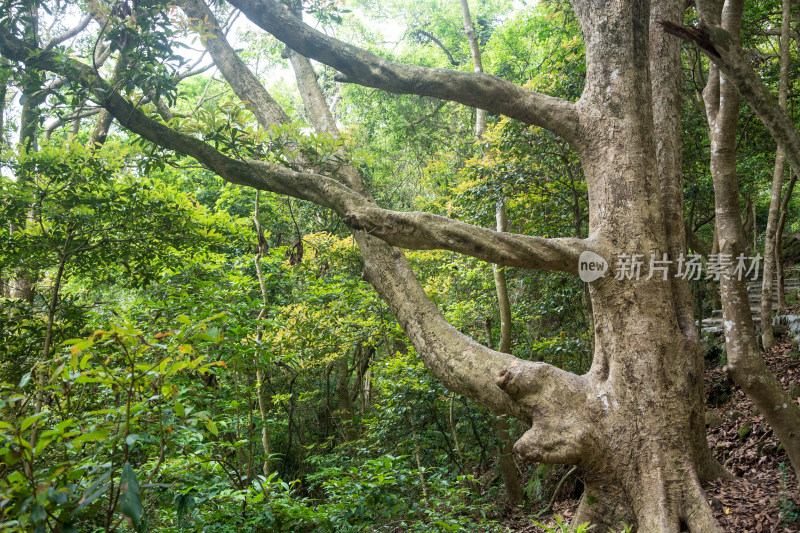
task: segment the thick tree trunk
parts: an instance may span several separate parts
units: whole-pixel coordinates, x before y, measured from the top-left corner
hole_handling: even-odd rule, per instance
[[[621,271],[618,266],[615,277],[604,277],[590,283],[595,325],[596,345],[592,369],[583,377],[586,397],[595,400],[577,411],[578,420],[572,420],[569,442],[560,443],[562,460],[575,453],[583,466],[586,490],[574,522],[590,519],[601,526],[614,525],[612,516],[634,516],[641,532],[678,531],[683,524],[693,531],[719,531],[703,496],[700,481],[706,463],[699,455],[700,384],[702,379],[688,287],[673,286],[671,278],[658,275],[617,279]],[[656,145],[648,54],[637,53],[650,47],[649,13],[640,2],[601,5],[581,1],[575,6],[586,38],[587,70],[586,88],[578,105],[587,137],[578,148],[589,190],[590,236],[596,251],[614,267],[622,254],[641,254],[648,259],[683,251],[685,238],[672,217],[667,231],[668,214],[683,219],[677,180],[678,164],[672,175],[659,175],[667,164],[667,147]],[[518,452],[542,452],[541,434],[534,428],[517,443]],[[525,373],[508,373],[508,383],[527,382]],[[513,397],[514,387],[504,387]],[[603,109],[596,115],[589,109]]]
[[[665,33],[657,21],[666,20],[682,22],[686,3],[681,0],[663,0],[652,3],[650,15],[650,66],[653,107],[654,130],[662,206],[665,220],[674,222],[666,224],[667,244],[667,255],[674,260],[687,253],[686,227],[684,223],[683,180],[681,146],[682,86],[682,71],[680,42]],[[700,480],[705,481],[729,475],[712,455],[707,443],[705,423],[704,364],[701,345],[693,310],[693,300],[689,280],[679,275],[674,261],[669,271],[677,320],[681,331],[685,356],[692,368],[691,375],[695,380],[692,395],[692,442],[698,462]]]
[[[771,349],[775,343],[772,320],[773,278],[773,274],[779,262],[780,251],[777,247],[777,231],[779,223],[781,200],[786,162],[785,151],[779,146],[776,152],[768,218],[765,234],[764,257],[761,302],[761,321],[762,345],[765,350]],[[790,0],[782,0],[782,19],[780,43],[780,74],[778,104],[779,108],[785,111],[787,107],[789,59],[789,41],[791,14],[791,5]]]

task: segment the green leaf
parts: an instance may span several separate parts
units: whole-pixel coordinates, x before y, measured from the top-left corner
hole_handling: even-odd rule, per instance
[[[213,421],[209,419],[206,423],[205,425],[206,427],[213,435],[218,436],[219,431],[217,426]]]
[[[80,444],[81,442],[96,441],[105,440],[108,435],[104,432],[89,432],[91,433],[82,434],[72,440],[73,444]]]
[[[79,503],[74,512],[77,512],[89,505],[103,494],[110,486],[110,482],[104,482],[111,476],[111,468],[89,487],[86,490],[80,500]]]
[[[184,417],[185,415],[185,409],[183,405],[179,402],[176,401],[173,407],[175,414],[179,417]]]
[[[21,425],[20,431],[24,431],[45,414],[44,411],[37,414],[28,417],[24,419]]]
[[[129,434],[126,438],[126,443],[128,446],[132,446],[136,441],[138,439],[139,435],[134,433],[135,434]]]
[[[126,461],[123,467],[120,482],[123,493],[120,500],[119,508],[123,515],[128,518],[129,524],[133,526],[134,530],[139,531],[143,509],[140,499],[139,488],[135,473],[130,463]]]
[[[22,376],[19,383],[18,388],[22,389],[28,382],[30,380],[31,376],[31,372],[28,372]]]

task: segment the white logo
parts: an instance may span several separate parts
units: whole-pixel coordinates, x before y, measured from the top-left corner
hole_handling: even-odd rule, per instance
[[[608,263],[603,257],[591,251],[583,251],[579,258],[579,266],[578,270],[580,278],[585,282],[591,282],[603,277],[608,269]]]

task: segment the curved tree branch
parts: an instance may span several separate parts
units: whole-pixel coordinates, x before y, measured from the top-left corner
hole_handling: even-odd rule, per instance
[[[692,42],[730,79],[735,83],[740,93],[762,122],[778,144],[785,152],[793,169],[800,169],[800,134],[789,117],[786,111],[780,109],[777,98],[773,95],[750,65],[743,50],[739,44],[731,41],[729,33],[719,26],[709,27],[683,27],[664,21],[660,21],[666,32]]]
[[[44,50],[49,50],[75,36],[82,32],[94,18],[91,14],[86,14],[75,26],[67,30],[63,33],[52,37],[44,46]]]
[[[420,67],[395,63],[317,31],[296,18],[287,7],[273,0],[229,0],[230,4],[238,8],[255,24],[271,34],[302,55],[314,59],[332,67],[340,72],[339,80],[377,88],[393,93],[429,96],[452,101],[500,114],[550,130],[570,141],[576,140],[577,114],[572,103],[563,99],[532,92],[489,74]]]
[[[228,82],[236,95],[242,100],[248,102],[262,128],[277,123],[288,122],[288,117],[280,106],[271,96],[252,72],[248,69],[228,42],[217,19],[207,5],[201,0],[182,0],[179,4],[190,20],[191,26],[202,25],[203,43],[217,67]]]
[[[450,52],[444,45],[440,40],[430,33],[422,29],[418,29],[413,32],[426,37],[438,46],[447,56],[452,66],[460,66],[460,62],[455,60]]]
[[[51,71],[88,88],[99,102],[127,129],[160,146],[195,158],[229,182],[287,195],[333,209],[352,229],[365,231],[392,245],[413,249],[445,249],[506,266],[577,272],[577,259],[583,248],[582,241],[575,239],[550,239],[502,233],[427,213],[397,212],[376,207],[370,199],[332,178],[311,172],[300,172],[272,163],[254,160],[242,160],[230,157],[199,139],[175,130],[164,124],[148,117],[96,76],[92,68],[76,60],[65,60],[49,52],[32,51],[20,40],[0,28],[0,53],[11,59],[22,62],[31,67]]]
[[[345,223],[352,229],[365,231],[396,247],[415,250],[436,249],[449,250],[503,266],[560,271],[577,274],[579,254],[589,248],[582,239],[566,238],[550,239],[496,231],[425,212],[402,212],[386,210],[368,204],[349,210],[345,216]]]

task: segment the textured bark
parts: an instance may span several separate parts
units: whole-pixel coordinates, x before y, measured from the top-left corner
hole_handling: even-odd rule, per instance
[[[182,0],[179,4],[193,24],[202,24],[202,30],[204,35],[203,44],[213,59],[215,64],[230,85],[235,94],[243,101],[248,103],[260,125],[267,127],[272,124],[277,124],[288,122],[288,116],[266,90],[263,85],[252,72],[248,69],[228,42],[227,38],[215,16],[206,4],[200,0]]]
[[[780,250],[776,247],[780,212],[781,199],[786,161],[785,153],[779,145],[776,153],[767,224],[765,232],[764,257],[761,302],[761,319],[762,345],[765,350],[771,349],[775,344],[772,320],[773,274],[779,261]],[[785,112],[787,108],[787,104],[789,65],[789,39],[791,16],[791,5],[790,0],[782,0],[782,20],[779,50],[780,54],[780,73],[778,103],[778,107]]]
[[[230,4],[238,8],[255,24],[273,35],[299,54],[328,65],[339,71],[338,80],[382,89],[393,93],[429,96],[477,107],[549,129],[568,139],[573,139],[578,124],[574,105],[565,100],[525,90],[511,83],[491,75],[397,64],[331,37],[304,24],[295,17],[287,6],[272,0],[230,0]]]
[[[665,33],[657,20],[682,21],[685,8],[685,0],[662,0],[652,4],[650,15],[650,66],[653,101],[653,116],[658,172],[660,180],[661,200],[665,220],[680,222],[666,225],[668,257],[676,258],[687,252],[686,225],[682,223],[684,218],[682,160],[681,148],[682,72],[680,42]],[[700,340],[695,322],[691,289],[688,280],[676,275],[677,271],[673,262],[670,274],[676,316],[682,335],[682,350],[692,366],[692,375],[695,379],[692,397],[692,441],[698,462],[700,480],[705,481],[728,475],[709,450],[704,419],[705,408],[704,377],[704,364]]]
[[[783,444],[796,471],[800,464],[800,410],[768,369],[759,351],[747,293],[746,281],[728,272],[720,276],[720,291],[722,303],[728,362],[727,371],[764,415]],[[711,138],[711,169],[715,192],[716,227],[720,253],[736,257],[745,251],[745,240],[740,212],[735,152],[740,97],[736,85],[717,66],[712,64],[704,94]],[[726,2],[719,21],[733,43],[738,40],[741,26],[742,6],[741,0]]]

